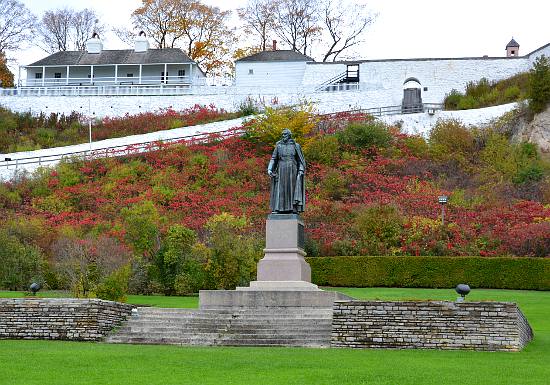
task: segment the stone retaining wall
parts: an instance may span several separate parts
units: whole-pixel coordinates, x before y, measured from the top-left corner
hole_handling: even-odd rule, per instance
[[[469,302],[457,303],[453,302],[431,301],[418,302],[414,301],[398,302],[376,301],[336,301],[334,307],[331,346],[336,347],[369,348],[389,348],[402,349],[409,348],[432,349],[463,349],[497,351],[519,351],[533,338],[532,329],[515,303],[493,302]]]
[[[110,330],[119,325],[131,314],[132,306],[116,302],[93,299],[75,299],[17,298],[15,299],[0,299],[0,339],[46,339],[96,341],[102,339]]]

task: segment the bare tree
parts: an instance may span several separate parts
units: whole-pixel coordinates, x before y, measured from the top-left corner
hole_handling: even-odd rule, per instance
[[[9,50],[17,50],[22,48],[22,43],[32,40],[32,33],[36,23],[36,18],[25,5],[16,0],[0,0],[0,53],[4,53]]]
[[[48,52],[53,53],[58,51],[77,50],[84,50],[86,41],[91,37],[94,32],[102,34],[105,28],[99,21],[97,16],[93,10],[89,9],[85,9],[78,11],[68,8],[46,11],[43,16],[38,28],[38,31],[41,36],[43,44],[42,48]]]
[[[84,50],[86,41],[91,38],[94,32],[102,35],[105,30],[104,25],[99,22],[99,19],[94,10],[88,8],[75,12],[73,18],[72,38],[74,46],[76,50]]]
[[[278,0],[274,9],[276,26],[275,32],[283,41],[289,45],[292,50],[301,51],[306,54],[308,48],[312,43],[313,39],[320,33],[320,29],[317,23],[318,19],[318,8],[316,0]]]
[[[245,32],[253,34],[259,38],[261,51],[265,51],[267,47],[267,43],[271,34],[274,32],[275,24],[275,19],[274,10],[276,7],[276,0],[249,0],[246,7],[238,9],[238,14],[245,24]]]
[[[59,51],[65,51],[69,50],[69,38],[70,32],[73,22],[74,11],[65,7],[64,9],[46,11],[42,17],[38,30],[46,47],[42,48],[51,53]]]
[[[332,61],[336,61],[337,57],[344,51],[349,48],[363,42],[361,38],[367,27],[373,22],[375,17],[366,11],[366,5],[350,4],[346,7],[341,4],[336,5],[330,0],[324,3],[322,7],[322,15],[323,31],[329,36],[328,43],[328,47],[322,61],[325,62],[332,58]]]
[[[112,32],[116,35],[119,40],[129,46],[131,46],[134,44],[135,40],[136,33],[133,31],[127,28],[123,27],[114,27],[116,28],[112,28]]]

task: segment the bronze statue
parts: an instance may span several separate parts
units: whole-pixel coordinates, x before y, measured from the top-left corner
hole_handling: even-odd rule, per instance
[[[282,139],[276,143],[271,159],[268,166],[268,174],[271,178],[271,187],[270,206],[272,213],[299,213],[304,211],[305,205],[305,180],[304,176],[306,168],[305,159],[299,144],[292,139],[292,132],[288,129],[284,129],[282,133]]]

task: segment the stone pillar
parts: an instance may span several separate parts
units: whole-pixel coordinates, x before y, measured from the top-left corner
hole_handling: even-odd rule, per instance
[[[266,224],[266,248],[264,249],[265,257],[259,261],[257,268],[257,281],[300,281],[311,282],[311,269],[308,263],[304,259],[305,254],[304,247],[304,224],[298,214],[270,214],[267,219]]]

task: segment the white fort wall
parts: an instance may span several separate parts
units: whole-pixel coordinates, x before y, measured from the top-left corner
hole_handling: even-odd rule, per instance
[[[228,111],[235,111],[248,97],[269,105],[291,105],[306,101],[313,102],[317,110],[321,113],[326,113],[361,108],[387,106],[390,101],[387,90],[365,91],[319,92],[305,92],[299,88],[262,89],[255,92],[245,93],[228,92],[231,87],[225,87],[228,93],[209,95],[154,96],[54,96],[50,97],[42,96],[25,97],[9,96],[0,96],[0,105],[14,111],[25,112],[29,111],[36,115],[42,112],[49,114],[51,112],[69,114],[74,111],[100,118],[108,116],[123,116],[127,114],[135,114],[169,108],[179,110],[194,106],[195,104],[206,105],[212,104],[218,108],[222,108]]]
[[[314,101],[319,112],[330,112],[361,108],[381,107],[401,104],[403,93],[403,82],[410,77],[418,79],[421,85],[423,103],[441,103],[445,95],[453,89],[463,91],[467,83],[485,77],[491,80],[499,80],[530,69],[534,58],[543,54],[550,56],[550,43],[525,57],[503,58],[474,58],[358,61],[360,65],[360,91],[314,92],[315,87],[346,71],[346,63],[273,62],[269,63],[247,62],[237,62],[236,73],[236,86],[194,86],[190,95],[172,96],[116,96],[34,97],[0,96],[0,105],[18,111],[69,113],[75,111],[100,117],[109,116],[119,116],[168,108],[183,109],[198,104],[211,105],[231,111],[236,110],[243,101],[249,97],[266,104],[292,104],[305,100]]]
[[[424,103],[441,103],[447,93],[454,89],[464,91],[466,84],[471,81],[477,81],[483,77],[493,80],[499,80],[527,70],[531,67],[530,59],[522,57],[517,58],[457,59],[433,59],[366,61],[360,62],[360,81],[361,89],[385,94],[385,98],[380,106],[401,104],[403,93],[403,85],[406,79],[412,77],[418,79],[422,87],[422,97]],[[304,74],[304,85],[318,85],[346,71],[346,64],[338,63],[309,63]],[[423,91],[426,86],[428,91]]]

